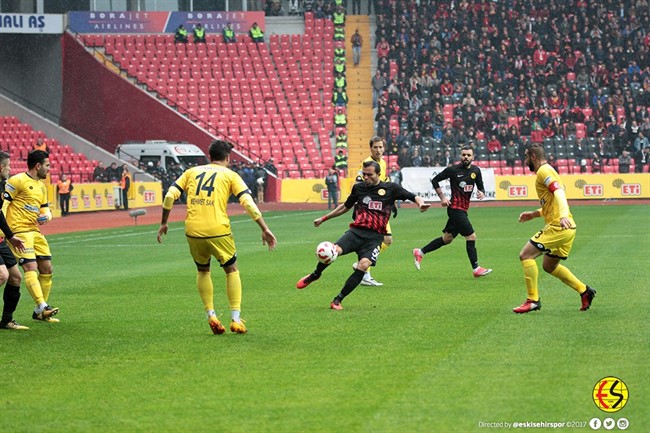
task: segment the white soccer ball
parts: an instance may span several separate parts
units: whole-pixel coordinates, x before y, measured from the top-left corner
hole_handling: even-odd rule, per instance
[[[336,259],[338,255],[337,248],[334,244],[328,241],[324,241],[319,244],[316,249],[316,254],[317,258],[320,262],[324,264],[328,264],[332,263]]]

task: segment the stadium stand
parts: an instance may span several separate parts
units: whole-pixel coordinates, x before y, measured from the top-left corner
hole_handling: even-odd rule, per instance
[[[650,22],[647,3],[630,1],[623,2],[545,1],[518,2],[450,1],[427,2],[416,10],[416,2],[397,2],[378,0],[376,40],[389,42],[388,54],[379,57],[377,68],[391,78],[379,103],[379,109],[394,123],[397,117],[394,107],[408,114],[399,131],[400,141],[411,152],[417,147],[420,154],[434,155],[437,150],[451,150],[455,156],[460,145],[469,144],[475,147],[478,160],[500,173],[520,173],[521,161],[513,168],[503,166],[504,153],[488,154],[478,141],[493,134],[515,139],[521,156],[522,146],[528,141],[544,143],[552,138],[560,172],[576,172],[577,165],[568,163],[577,138],[601,138],[617,157],[625,149],[637,154],[633,144],[639,131],[650,131],[650,64],[647,56],[650,43]],[[425,137],[434,137],[430,147],[413,141],[416,129]],[[388,136],[394,125],[377,124],[379,134]],[[446,144],[442,138],[446,129],[451,129],[455,141]],[[604,172],[616,170],[615,157],[605,163]],[[513,134],[510,127],[530,126]],[[619,129],[625,130],[624,138],[617,139]],[[587,156],[587,172],[592,159]]]
[[[31,125],[22,122],[14,116],[0,116],[0,148],[12,155],[12,173],[18,173],[27,170],[27,155],[33,148],[34,143],[40,138],[49,149],[51,168],[51,182],[56,183],[62,173],[68,174],[73,183],[91,182],[94,169],[97,164],[96,160],[90,160],[82,153],[74,152],[70,145],[62,144],[57,140],[49,138],[41,131],[34,131]]]
[[[332,145],[329,137],[333,129],[333,108],[331,104],[333,81],[333,25],[330,19],[314,19],[312,13],[305,13],[305,35],[271,35],[269,45],[254,43],[248,35],[239,35],[236,43],[224,43],[221,35],[208,35],[206,44],[174,44],[173,35],[87,35],[82,38],[85,45],[100,50],[123,71],[163,101],[210,131],[238,143],[252,160],[266,161],[273,156],[280,175],[291,178],[308,177],[322,177],[325,168],[333,165]]]

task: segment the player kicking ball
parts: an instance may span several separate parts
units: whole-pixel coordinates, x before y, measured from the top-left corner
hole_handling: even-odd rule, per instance
[[[354,219],[349,228],[335,243],[337,255],[345,255],[353,252],[357,252],[358,262],[356,267],[344,284],[342,289],[334,298],[330,304],[330,308],[336,310],[343,309],[342,302],[361,282],[367,270],[376,264],[382,242],[387,231],[386,227],[391,214],[397,200],[409,200],[416,203],[422,212],[426,211],[430,206],[420,197],[406,190],[399,185],[394,183],[380,181],[381,171],[380,165],[375,161],[365,161],[362,170],[363,182],[356,183],[346,201],[324,216],[314,220],[314,226],[319,227],[323,222],[344,214],[354,207]],[[328,267],[330,263],[319,262],[315,270],[298,281],[296,285],[297,289],[303,289],[321,277],[323,271]]]

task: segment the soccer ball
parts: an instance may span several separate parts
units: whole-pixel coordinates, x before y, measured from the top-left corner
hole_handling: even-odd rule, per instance
[[[334,244],[328,241],[324,241],[319,244],[316,249],[316,254],[317,258],[320,262],[324,264],[328,264],[332,263],[336,259],[338,255],[337,248]]]

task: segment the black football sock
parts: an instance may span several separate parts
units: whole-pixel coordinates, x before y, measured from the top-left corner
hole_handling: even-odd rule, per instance
[[[425,254],[436,250],[441,247],[446,245],[444,242],[442,237],[440,237],[433,240],[428,244],[421,249],[422,253]]]
[[[472,269],[476,269],[478,266],[479,268],[477,251],[475,245],[475,241],[466,241],[466,249],[468,257],[472,267]]]
[[[13,319],[13,314],[16,309],[18,302],[20,298],[20,287],[11,285],[7,283],[4,290],[3,296],[4,306],[3,304],[2,321],[3,323],[7,323]]]
[[[319,278],[324,270],[330,265],[328,264],[324,264],[320,262],[319,262],[314,272],[312,273],[314,277]]]
[[[350,276],[347,280],[344,286],[339,294],[334,298],[341,301],[353,291],[361,282],[366,272],[356,269]]]

